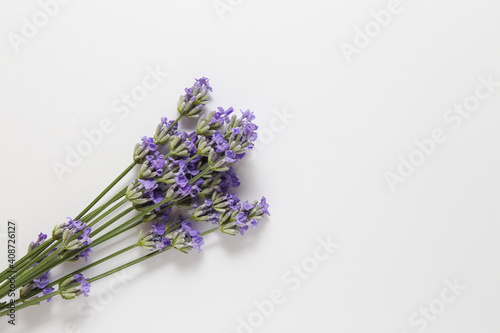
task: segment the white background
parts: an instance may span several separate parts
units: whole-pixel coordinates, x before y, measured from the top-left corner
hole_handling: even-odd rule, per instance
[[[245,200],[267,196],[272,216],[244,237],[209,236],[202,254],[167,253],[122,274],[126,286],[114,279],[93,283],[91,297],[68,301],[58,299],[18,313],[15,329],[1,317],[1,332],[131,332],[158,331],[189,332],[237,332],[240,318],[253,324],[238,331],[265,333],[291,332],[393,333],[434,332],[497,332],[500,328],[500,211],[500,179],[499,128],[500,86],[456,129],[443,118],[448,109],[474,95],[480,76],[500,82],[499,1],[487,0],[400,0],[399,13],[348,61],[340,48],[345,42],[355,46],[356,28],[375,27],[370,12],[386,9],[390,1],[306,1],[286,0],[222,1],[232,9],[219,14],[211,1],[69,1],[16,51],[8,36],[21,35],[25,17],[30,21],[42,10],[37,1],[0,1],[0,133],[1,151],[0,232],[5,232],[8,217],[18,221],[19,256],[40,231],[47,232],[78,212],[130,163],[133,145],[145,134],[151,135],[161,116],[176,117],[176,99],[195,77],[208,76],[215,90],[210,105],[254,110],[262,132],[256,152],[238,168],[243,186],[237,191]],[[414,141],[428,139],[435,128],[441,128],[448,138],[392,191],[384,175],[388,172],[398,173],[399,155],[406,159],[419,148]],[[68,146],[74,148],[106,117],[115,126],[81,163],[59,181],[53,169],[54,162],[65,163]],[[113,103],[142,83],[148,68],[159,68],[170,75],[122,120],[113,110]],[[329,237],[341,246],[316,266],[297,289],[290,281],[292,266],[315,263],[311,257],[321,240]],[[269,300],[272,291],[281,289],[285,299],[260,323],[255,303]],[[441,299],[443,290],[448,299],[454,295],[445,288],[455,281],[466,288],[446,304]],[[137,241],[135,234],[113,246],[96,250],[98,256]],[[421,321],[420,310],[431,307],[432,319]],[[2,268],[6,265],[5,244],[1,247]],[[127,260],[144,253],[137,250]]]

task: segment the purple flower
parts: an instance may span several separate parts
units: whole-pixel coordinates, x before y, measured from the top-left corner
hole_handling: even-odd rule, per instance
[[[159,214],[158,218],[165,224],[169,222],[171,218],[170,215],[172,211],[172,207],[169,208],[165,210],[162,210]]]
[[[203,77],[199,79],[195,79],[195,81],[194,86],[198,88],[205,89],[209,89],[207,90],[213,91],[212,87],[209,84],[209,79],[204,77]]]
[[[48,271],[47,271],[37,278],[32,281],[36,284],[36,285],[38,288],[43,289],[49,284],[48,273]]]
[[[146,156],[146,158],[149,163],[149,168],[152,172],[156,172],[157,176],[162,176],[163,172],[163,169],[166,163],[165,160],[164,155],[162,155],[158,152],[156,152],[152,155],[150,155]]]
[[[200,236],[200,231],[196,229],[193,228],[191,222],[189,221],[183,221],[182,224],[182,230],[185,234],[191,238],[189,245],[201,252],[201,247],[205,244],[202,236]]]
[[[235,188],[240,186],[240,182],[238,177],[237,176],[237,175],[232,167],[230,167],[229,170],[221,174],[221,182],[219,186],[222,192],[226,192],[228,191],[230,187],[235,187]]]
[[[229,163],[235,163],[236,161],[236,153],[230,150],[227,150],[225,154],[225,160]]]
[[[229,115],[235,110],[231,107],[225,111],[222,107],[218,107],[218,109],[217,113],[216,111],[208,124],[208,125],[212,125],[218,123],[230,123],[230,119]]]
[[[198,163],[200,157],[198,157],[192,160],[193,161],[188,162],[184,159],[178,160],[173,160],[172,165],[176,165],[180,168],[178,174],[188,174],[193,176],[197,175],[200,171],[197,168],[197,161]]]
[[[258,134],[255,132],[258,128],[258,126],[252,123],[246,123],[248,124],[244,125],[243,130],[249,141],[254,141],[258,138]]]
[[[246,111],[242,111],[243,116],[242,117],[239,126],[231,129],[233,139],[236,136],[241,135],[241,143],[247,143],[246,148],[250,149],[254,148],[252,142],[258,138],[258,134],[256,132],[258,126],[250,122],[256,118],[250,110]],[[242,156],[237,159],[243,158],[244,154],[238,154]]]
[[[197,162],[196,159],[187,164],[187,168],[186,168],[185,172],[190,175],[195,176],[200,172],[197,168],[197,165],[196,165],[198,161]]]
[[[219,221],[220,217],[220,213],[215,211],[212,212],[208,214],[209,220],[208,218],[207,223],[217,224]]]
[[[247,119],[250,122],[256,118],[254,114],[249,110],[245,110],[247,111],[241,111],[242,113],[243,119]]]
[[[157,171],[161,171],[165,165],[165,162],[164,155],[158,155],[156,159],[152,161],[152,165]]]
[[[260,207],[264,215],[265,214],[270,215],[269,211],[268,210],[269,206],[266,201],[266,198],[264,197],[263,196],[260,203]]]
[[[226,194],[226,200],[228,203],[228,207],[233,210],[238,210],[241,208],[240,199],[234,194]]]
[[[243,202],[242,205],[243,209],[248,211],[254,208],[256,206],[252,204],[251,204],[247,201]]]
[[[197,148],[193,141],[189,140],[185,140],[187,141],[184,141],[184,145],[188,150],[189,152],[193,153],[197,152]]]
[[[165,232],[165,225],[162,223],[154,223],[153,222],[152,227],[153,232],[154,232],[160,236],[162,236]]]
[[[242,154],[237,154],[236,157],[237,160],[239,160],[243,158],[245,155],[246,157],[246,153],[240,153]],[[253,148],[253,146],[249,146],[246,148],[251,149]]]
[[[73,229],[75,231],[80,231],[86,228],[86,223],[79,221],[78,220],[74,221],[69,217],[68,216],[69,221],[68,222],[68,227],[69,229]]]
[[[229,150],[229,145],[220,132],[215,132],[212,137],[213,142],[217,145],[216,146],[215,148],[217,153],[220,153],[225,152],[228,148]]]
[[[90,253],[92,253],[92,248],[90,247],[86,249],[79,254],[80,259],[81,258],[84,258],[86,263],[88,260],[88,256],[89,258]]]
[[[205,243],[203,237],[198,235],[192,237],[191,244],[193,248],[198,250],[198,252],[200,252],[202,251],[201,248]]]
[[[73,278],[76,282],[81,284],[81,285],[82,293],[83,291],[85,297],[88,297],[89,295],[91,285],[88,282],[83,276],[82,274],[75,274],[73,277]]]
[[[252,228],[256,228],[258,225],[258,220],[252,218],[249,223]]]
[[[53,287],[49,287],[42,290],[43,295],[46,295],[51,293],[54,292],[55,289]],[[50,302],[52,299],[52,297],[51,297],[47,299],[47,302]]]
[[[40,233],[37,240],[35,242],[31,242],[30,245],[29,249],[32,250],[39,246],[41,243],[47,239],[47,235],[42,233]]]
[[[247,216],[244,212],[240,212],[235,216],[236,224],[236,225],[241,226],[245,226],[247,222]]]
[[[152,192],[152,196],[151,198],[154,204],[158,204],[159,203],[165,199],[165,196],[162,189],[161,188],[157,188]],[[159,206],[158,208],[160,208]]]
[[[172,127],[172,125],[174,122],[174,120],[168,121],[169,120],[165,117],[162,117],[161,120],[161,122],[167,129],[171,127],[171,132],[174,133],[178,128],[178,122],[173,125]]]
[[[154,138],[150,137],[143,136],[141,140],[142,140],[142,144],[144,148],[149,148],[150,153],[151,152],[155,152],[157,148],[156,144],[154,142]]]
[[[91,232],[91,228],[89,227],[85,229],[84,229],[83,233],[77,238],[82,241],[84,245],[90,245],[92,242],[91,238],[89,238],[89,236]]]
[[[209,84],[209,79],[203,77],[199,79],[195,79],[195,82],[191,88],[186,88],[184,98],[186,102],[190,101],[194,102],[195,101],[195,97],[193,94],[193,92],[195,88],[200,92],[201,92],[205,94],[209,91],[213,91],[211,86]]]
[[[180,186],[179,187],[183,188],[187,186],[189,182],[185,175],[183,174],[180,175],[176,177],[175,178],[176,183]]]
[[[159,251],[163,251],[164,248],[170,246],[172,244],[171,241],[171,240],[162,237],[160,241],[156,242],[155,246]]]
[[[138,180],[144,187],[146,191],[151,191],[157,188],[158,186],[158,185],[154,179],[149,179],[141,180],[143,179],[138,179]]]
[[[191,222],[186,220],[182,222],[182,228],[185,233],[190,236],[193,234],[194,235],[196,235],[196,230],[192,228],[192,226]]]
[[[245,226],[240,226],[238,229],[241,235],[243,236],[245,232],[249,229],[248,225],[243,225]]]
[[[47,235],[46,234],[40,233],[36,242],[40,244],[42,242],[47,239]]]
[[[190,193],[193,188],[192,186],[188,185],[187,186],[180,188],[180,192],[181,196],[186,196]]]

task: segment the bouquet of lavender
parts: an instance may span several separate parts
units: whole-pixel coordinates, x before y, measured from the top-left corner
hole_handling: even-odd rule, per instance
[[[255,228],[262,216],[269,213],[265,197],[255,202],[243,201],[229,191],[240,184],[232,166],[251,149],[257,137],[256,131],[258,127],[252,122],[256,117],[249,111],[245,111],[238,117],[232,108],[225,110],[220,107],[215,111],[202,115],[212,89],[207,78],[200,78],[180,97],[177,107],[179,115],[175,120],[162,119],[152,137],[143,137],[141,142],[134,148],[133,162],[76,217],[54,227],[50,238],[41,232],[37,240],[31,243],[25,256],[0,273],[0,300],[11,297],[18,291],[18,298],[0,303],[0,317],[53,298],[59,296],[68,301],[82,294],[88,297],[92,283],[171,249],[186,253],[193,249],[201,251],[205,236],[216,231],[231,235],[244,234],[250,227]],[[128,231],[136,233],[135,228],[141,224],[147,225],[139,232],[138,241],[104,258],[92,260],[99,246]],[[141,246],[148,254],[94,277],[86,277],[82,273],[127,252]],[[101,203],[104,196],[115,189],[118,182],[133,170],[137,170],[137,176],[129,186],[116,190],[116,194],[107,202]],[[65,262],[74,262],[84,260],[86,264],[82,268],[69,272],[59,272],[58,277],[52,277],[55,268]],[[199,119],[196,132],[188,133],[179,131],[178,124],[182,117]],[[200,223],[210,224],[213,228],[201,233],[195,226]]]

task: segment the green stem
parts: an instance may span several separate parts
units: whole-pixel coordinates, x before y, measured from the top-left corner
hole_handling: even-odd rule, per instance
[[[173,248],[172,246],[168,246],[170,247],[165,247],[163,251],[156,251],[147,255],[120,266],[114,269],[87,280],[89,283],[94,282],[108,276],[118,272],[136,264],[156,256],[157,255],[162,253]],[[204,236],[212,233],[220,229],[217,227],[212,229],[211,229],[200,234],[200,235]]]
[[[126,194],[126,188],[119,192],[118,195],[113,198],[106,204],[85,216],[86,213],[93,207],[123,178],[138,164],[134,161],[107,187],[77,216],[76,215],[75,220],[81,219],[85,221],[89,221],[96,216],[111,204]],[[18,268],[22,264],[21,269],[25,269],[35,262],[31,261],[27,264],[24,263],[33,257],[37,258],[39,254],[55,241],[51,238],[50,240],[45,242],[43,247],[39,246],[39,248],[29,253],[22,258],[15,264],[14,269]],[[8,268],[3,271],[0,275],[0,284],[9,276],[11,270]],[[183,116],[181,113],[177,118],[170,126],[168,130],[169,131],[180,121]],[[46,253],[54,248],[57,244],[51,247]],[[93,225],[99,221],[96,221],[90,225]]]
[[[24,282],[20,284],[16,283],[19,287],[32,280],[27,278],[35,278],[41,274],[55,267],[61,263],[67,260],[70,256],[71,258],[86,250],[91,245],[81,248],[79,251],[59,260],[54,261],[48,260],[51,256],[54,256],[59,253],[61,249],[58,250],[46,259],[49,261],[32,270],[34,271],[28,276],[21,280]],[[163,201],[153,206],[147,210],[126,222],[120,226],[114,229],[101,237],[94,242],[93,247],[120,234],[125,231],[131,229],[126,227],[140,219],[152,211],[156,208],[168,202],[164,199]],[[189,181],[191,184],[206,174],[212,169],[208,166],[203,170]],[[0,291],[0,298],[5,296]],[[114,185],[119,181],[115,180]],[[122,173],[121,178],[125,175]],[[182,117],[180,117],[175,121],[177,121]],[[100,232],[104,228],[100,228]],[[136,225],[141,223],[139,221]],[[108,226],[111,224],[110,222]]]
[[[127,174],[134,168],[137,163],[135,161],[125,169],[121,174],[92,201],[74,220],[78,220],[82,217],[98,202]]]
[[[123,199],[110,209],[96,218],[90,223],[89,222],[88,227],[91,227],[96,224],[107,216],[109,215],[116,210],[126,203],[128,201],[125,197],[125,199]]]
[[[30,306],[36,305],[43,301],[48,299],[49,298],[59,295],[59,291],[55,291],[51,293],[28,301],[22,304],[15,307],[15,311],[17,311]],[[0,317],[2,317],[10,313],[11,309],[8,309],[0,313]]]
[[[86,280],[90,283],[94,282],[123,270],[144,261],[173,248],[174,247],[170,246],[161,251],[156,251],[111,270]],[[80,273],[103,263],[120,255],[138,247],[137,243],[116,252],[102,259],[82,268],[71,273],[49,284],[48,287],[51,287],[63,281],[67,278],[76,274]],[[33,303],[37,303],[55,295],[59,293],[59,291],[47,295],[40,298],[38,298],[33,301],[28,301],[21,306],[15,308],[19,310],[27,306],[33,305]],[[202,236],[205,236],[219,230],[219,226],[199,234]],[[28,298],[33,296],[38,293],[35,293],[27,296]],[[19,299],[14,302],[17,304],[22,299]],[[0,313],[0,317],[6,314],[7,313]]]
[[[31,269],[29,269],[18,276],[15,283],[17,288],[24,286],[27,283],[38,277],[44,273],[48,271],[53,263],[59,260],[57,257],[64,249],[62,247],[58,248],[58,249],[37,265]],[[1,296],[4,297],[4,290],[2,290]]]
[[[51,246],[55,241],[51,238],[37,248],[26,255],[17,262],[14,267],[15,272],[24,271],[36,262],[54,248],[58,243]],[[136,162],[134,162],[115,179],[102,193],[77,216],[75,220],[79,219],[83,216],[106,194],[129,172],[131,171],[136,164]],[[125,188],[109,201],[101,207],[83,218],[88,220],[96,216],[106,208],[120,198],[124,196],[126,192],[126,188]],[[5,269],[0,275],[0,283],[4,281],[9,275],[10,269]],[[114,210],[113,209],[99,219],[90,224],[90,226],[96,223]],[[27,263],[25,262],[31,258],[36,257]],[[43,251],[43,255],[39,255]]]
[[[12,269],[8,268],[3,271],[0,275],[0,283],[4,282],[5,279],[10,276],[12,271],[16,272],[23,269],[26,265],[26,263],[25,262],[34,256],[36,257],[39,253],[43,251],[55,241],[51,238],[41,244],[36,248],[27,254],[15,263],[13,268]]]
[[[83,247],[77,251],[71,253],[71,255],[67,256],[55,261],[51,260],[54,257],[59,254],[62,250],[62,248],[59,249],[44,260],[44,263],[38,265],[32,270],[28,276],[23,277],[23,279],[16,281],[16,286],[21,286],[39,276],[45,272],[52,269],[68,259],[76,256],[90,247],[94,247],[103,242],[116,236],[122,232],[116,232],[116,230],[122,227],[127,224],[134,222],[140,219],[156,208],[166,203],[165,199],[163,201],[151,207],[151,208],[136,216],[117,228],[116,228],[104,235],[99,238],[91,244]],[[0,289],[0,299],[5,296],[5,292],[9,292],[4,288],[8,288],[7,284],[3,289]],[[112,220],[117,220],[127,213],[129,212],[125,211],[114,219]]]
[[[141,262],[151,258],[172,248],[172,246],[163,249],[163,251],[156,251],[147,255],[132,261],[126,264],[120,266],[114,269],[94,277],[87,280],[90,283],[97,281],[103,278],[111,275],[127,268],[137,264]]]
[[[202,237],[210,234],[220,229],[220,227],[216,227],[216,228],[211,229],[202,233],[200,233],[200,237],[201,235]]]
[[[99,233],[103,230],[110,226],[112,224],[120,219],[134,210],[134,208],[132,207],[130,207],[112,219],[107,222],[97,229],[90,234],[90,237],[92,237]]]
[[[127,252],[138,247],[137,243],[116,252],[106,257],[99,260],[79,269],[74,271],[59,279],[49,284],[48,287],[51,287],[55,285],[76,274],[81,273],[89,269],[99,265],[122,254]]]
[[[90,283],[97,281],[103,278],[111,275],[127,268],[141,262],[153,257],[161,253],[172,248],[173,247],[166,247],[162,252],[158,251],[154,252],[125,264],[118,267],[114,269],[99,275],[87,280]],[[35,305],[47,299],[55,296],[60,294],[61,290],[59,290],[32,300],[26,302],[20,305],[15,307],[16,312],[17,311],[30,306]],[[7,315],[10,311],[10,308],[0,313],[0,317]]]
[[[159,203],[151,207],[147,210],[127,221],[121,225],[94,241],[92,245],[85,246],[71,256],[74,257],[88,248],[92,246],[94,247],[130,229],[119,230],[131,225],[134,222],[139,221],[134,226],[141,223],[140,219],[158,207],[164,205],[168,201],[164,200]],[[63,260],[49,265],[44,265],[43,268],[47,270],[43,270],[37,267],[36,272],[31,274],[34,278],[42,274],[46,271],[58,265],[67,260],[64,257]],[[190,180],[190,184],[194,183],[198,179],[200,178],[211,170],[209,166],[204,169],[200,173]],[[122,214],[130,212],[127,210],[112,220],[114,222],[123,216]],[[108,222],[106,227],[112,224]],[[102,226],[99,231],[103,230]],[[27,279],[23,279],[24,282]],[[27,280],[27,282],[31,280]],[[20,284],[21,286],[24,284]]]
[[[107,202],[98,208],[84,216],[84,217],[79,220],[83,222],[88,222],[95,218],[98,215],[108,207],[120,199],[125,196],[127,188],[125,187],[112,198]]]
[[[171,130],[175,125],[176,124],[185,116],[182,114],[180,114],[176,120],[171,124],[167,132]]]
[[[62,282],[66,279],[76,274],[81,273],[89,269],[99,265],[122,254],[127,252],[139,246],[137,243],[116,252],[106,257],[99,260],[79,269],[72,272],[60,278],[59,279],[48,284],[46,288],[51,287],[58,284]],[[42,291],[40,290],[31,292],[23,299],[28,299],[36,295]],[[16,304],[24,300],[20,298],[15,301],[15,305]],[[2,308],[4,308],[8,305],[6,305]]]
[[[52,255],[44,261],[43,265],[32,270],[29,275],[21,279],[21,283],[24,281],[30,281],[45,272],[44,270],[45,266],[51,263],[49,259]],[[127,199],[124,199],[121,201],[90,223],[89,226],[91,226],[97,223],[104,218],[109,215],[121,206],[127,202]],[[34,259],[26,266],[21,270],[17,272],[17,277],[22,277],[26,270],[31,267],[30,263],[32,264],[36,262],[40,259],[44,257],[51,249],[49,249]],[[112,223],[128,213],[130,210],[128,212],[120,214],[115,218],[109,221],[107,224],[108,225]],[[106,223],[105,225],[94,232],[93,235],[95,235],[106,227]],[[76,239],[80,233],[77,233],[72,239]],[[60,241],[55,244],[56,247],[60,242]],[[0,291],[0,296],[3,289],[3,287]],[[60,253],[61,251],[56,252]],[[22,286],[23,284],[18,285]]]

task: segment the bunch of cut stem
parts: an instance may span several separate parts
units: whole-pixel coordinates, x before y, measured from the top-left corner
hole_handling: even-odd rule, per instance
[[[0,273],[0,300],[7,296],[12,290],[11,281],[15,281],[15,291],[46,272],[71,259],[83,252],[90,247],[95,248],[107,241],[130,230],[143,223],[143,217],[162,205],[168,204],[163,210],[173,207],[173,203],[169,203],[165,200],[122,222],[96,239],[94,237],[135,210],[132,206],[126,209],[100,226],[90,234],[92,244],[81,248],[76,251],[71,251],[66,255],[62,254],[61,240],[55,240],[51,238],[42,243],[19,260],[11,267]],[[133,162],[74,219],[87,223],[88,227],[93,227],[117,210],[129,202],[125,197],[126,188],[121,190],[105,203],[92,210],[101,200],[107,194],[138,164]],[[42,291],[38,289],[20,297],[14,301],[16,311],[38,304],[42,301],[60,295],[66,290],[76,285],[72,284],[45,295],[37,296]],[[110,255],[63,276],[49,284],[47,288],[60,284],[67,278],[102,264],[139,246],[138,241]],[[101,274],[88,279],[89,283],[94,282],[134,265],[151,258],[172,248],[167,246],[163,251],[156,251],[134,260]],[[208,165],[189,181],[193,184],[212,170]],[[8,302],[0,303],[0,317],[10,314],[11,308]],[[201,236],[207,235],[218,230],[219,227],[203,232]],[[178,224],[165,232],[173,231],[179,227]],[[179,116],[170,128],[174,126],[183,116]],[[72,236],[75,240],[82,232]]]

